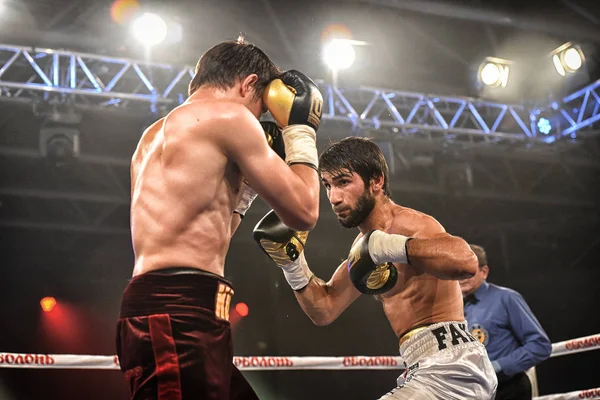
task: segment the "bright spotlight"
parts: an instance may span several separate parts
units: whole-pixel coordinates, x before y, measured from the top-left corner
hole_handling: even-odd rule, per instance
[[[133,34],[136,39],[146,45],[151,46],[159,44],[166,38],[167,32],[167,24],[162,18],[155,14],[145,13],[136,19],[133,24]]]
[[[579,51],[574,48],[569,48],[571,49],[566,50],[564,56],[564,61],[567,68],[574,71],[578,69],[582,66],[582,58],[579,52]]]
[[[324,49],[324,62],[333,70],[348,69],[355,61],[355,52],[353,46],[349,41],[338,39],[333,39]]]
[[[573,73],[580,69],[584,61],[584,56],[580,47],[569,42],[556,49],[551,53],[553,63],[558,73],[562,76],[564,76],[568,73]]]
[[[488,57],[480,67],[479,72],[479,78],[481,82],[490,87],[505,87],[507,86],[511,63],[508,61],[492,57]]]
[[[495,64],[491,63],[487,63],[481,70],[481,79],[484,84],[491,86],[495,84],[500,78],[500,71],[499,67]]]

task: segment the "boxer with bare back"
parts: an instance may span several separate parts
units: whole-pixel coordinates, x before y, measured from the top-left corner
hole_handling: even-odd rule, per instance
[[[231,238],[245,213],[257,195],[264,199],[287,225],[299,230],[311,230],[318,218],[319,181],[317,171],[316,131],[321,117],[322,97],[312,80],[297,71],[281,72],[261,50],[241,39],[216,45],[201,57],[190,85],[188,99],[145,131],[131,161],[131,230],[135,261],[133,276],[123,294],[117,329],[117,348],[121,369],[129,385],[132,399],[257,399],[256,394],[234,365],[229,316],[232,286],[224,277],[224,265]],[[267,108],[283,128],[281,132],[275,123],[258,121]]]
[[[381,398],[386,400],[405,399],[473,400],[494,399],[497,379],[484,347],[470,335],[464,320],[462,295],[458,280],[472,276],[478,267],[477,258],[463,239],[451,235],[432,217],[421,212],[395,204],[392,200],[388,179],[388,168],[382,152],[374,142],[364,138],[350,137],[333,144],[321,155],[319,169],[331,205],[341,225],[347,228],[359,227],[360,232],[351,248],[348,259],[341,264],[327,283],[310,272],[303,250],[309,232],[289,230],[272,211],[258,223],[254,231],[254,237],[262,248],[283,271],[302,308],[315,324],[321,326],[330,324],[354,301],[362,294],[377,296],[392,327],[399,339],[400,353],[405,362],[405,372],[398,379],[397,387]]]

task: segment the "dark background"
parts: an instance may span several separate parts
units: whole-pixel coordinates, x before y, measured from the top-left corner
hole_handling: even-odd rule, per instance
[[[60,166],[37,155],[42,118],[34,115],[31,104],[0,100],[0,180],[0,351],[114,355],[115,321],[121,294],[131,274],[133,259],[128,231],[129,159],[144,128],[157,115],[124,111],[81,110],[81,151],[87,158]],[[534,57],[567,40],[581,39],[592,51],[583,84],[599,78],[594,64],[595,34],[600,13],[590,1],[507,2],[501,10],[514,18],[513,23],[495,24],[493,2],[455,1],[453,10],[487,10],[478,22],[430,14],[440,2],[421,2],[421,12],[384,6],[388,2],[334,1],[308,1],[303,7],[292,2],[223,0],[174,3],[170,11],[184,25],[184,43],[156,49],[152,57],[162,61],[191,64],[211,45],[244,32],[285,68],[293,66],[317,78],[329,79],[320,59],[321,31],[330,23],[346,23],[356,38],[373,44],[357,53],[357,64],[340,79],[344,85],[365,85],[457,95],[474,94],[472,68],[486,55]],[[413,185],[443,185],[438,173],[454,161],[440,149],[433,149],[435,165],[397,168],[392,177],[393,199],[400,204],[433,214],[450,232],[486,247],[491,270],[489,281],[521,292],[554,342],[600,333],[598,281],[600,277],[600,160],[582,161],[577,148],[600,149],[599,139],[591,132],[566,151],[546,153],[543,157],[517,156],[507,152],[469,153],[475,189],[460,196],[443,190],[432,192],[413,190]],[[227,260],[226,273],[236,289],[235,301],[249,304],[249,316],[239,321],[234,330],[236,355],[397,355],[397,341],[377,301],[365,295],[329,327],[315,327],[302,312],[279,270],[270,263],[250,238],[253,226],[269,209],[258,199],[234,238]],[[120,56],[140,56],[123,28],[113,26],[106,15],[110,2],[26,1],[8,0],[0,42],[23,45],[54,46]],[[377,398],[395,386],[396,371],[286,371],[245,373],[263,399]],[[1,369],[0,374],[0,399],[112,399],[128,397],[124,382],[118,371],[63,371]],[[347,254],[356,231],[339,227],[323,195],[320,221],[309,237],[307,257],[313,271],[326,280]],[[541,395],[597,387],[598,351],[550,359],[537,368]],[[58,321],[42,313],[38,301],[46,295],[56,296],[65,318]],[[353,133],[325,123],[320,132],[320,150],[330,141]],[[506,181],[513,181],[514,192],[507,196]],[[93,156],[109,157],[112,162],[95,162]],[[571,90],[575,87],[553,87],[556,92]]]

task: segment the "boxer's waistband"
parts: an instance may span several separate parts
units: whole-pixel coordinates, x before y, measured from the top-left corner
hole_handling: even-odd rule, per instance
[[[433,324],[430,323],[426,323],[428,324],[423,324],[417,325],[413,327],[400,336],[399,343],[400,346],[406,341],[413,336],[418,332],[425,329],[429,326]]]
[[[187,267],[171,267],[145,273],[134,277],[130,280],[123,294],[121,303],[120,318],[136,317],[154,314],[193,314],[197,313],[210,314],[221,320],[229,320],[229,311],[232,297],[234,293],[231,283],[222,277],[212,273],[195,268]]]
[[[400,349],[400,354],[408,367],[423,358],[448,349],[455,348],[470,344],[475,342],[479,344],[468,331],[466,321],[447,321],[416,328],[410,331],[401,338]]]

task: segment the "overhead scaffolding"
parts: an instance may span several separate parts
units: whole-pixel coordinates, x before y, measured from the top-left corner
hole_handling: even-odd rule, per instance
[[[599,80],[555,103],[536,107],[487,101],[473,98],[444,96],[367,87],[353,88],[336,87],[324,82],[317,82],[324,96],[323,133],[328,136],[368,135],[392,144],[397,169],[408,173],[397,173],[392,182],[393,191],[406,196],[418,196],[420,202],[431,201],[433,207],[447,207],[447,200],[459,194],[461,207],[469,213],[492,200],[514,203],[587,210],[595,209],[597,198],[586,179],[588,169],[600,170],[600,147],[579,145],[583,137],[600,132],[596,127],[600,119]],[[65,105],[70,107],[164,113],[187,99],[188,83],[193,75],[192,67],[145,62],[99,55],[59,50],[0,45],[0,100]],[[75,179],[88,182],[90,186],[86,191],[42,185],[38,182],[13,182],[0,190],[0,195],[7,201],[22,202],[25,206],[13,219],[1,222],[0,227],[81,233],[127,234],[126,218],[129,203],[128,174],[129,160],[94,154],[85,149],[76,157],[81,168],[69,170]],[[0,157],[10,158],[15,168],[24,168],[42,158],[39,149],[6,147],[7,143],[0,146]],[[548,119],[555,132],[546,135],[538,131],[537,122],[542,117]],[[48,206],[61,216],[60,220],[47,219]],[[450,187],[447,179],[450,175],[465,187]],[[82,138],[95,132],[81,131]],[[459,159],[444,160],[448,154]]]
[[[597,81],[557,102],[530,107],[520,104],[508,104],[473,98],[445,96],[366,87],[352,88],[340,88],[324,82],[317,82],[324,96],[324,120],[343,124],[346,132],[349,125],[356,133],[379,133],[431,143],[441,143],[469,148],[525,143],[529,146],[545,146],[560,142],[563,137],[576,138],[580,134],[598,134],[600,129],[594,129],[600,118],[600,98],[596,92],[600,85]],[[0,45],[0,99],[69,104],[76,107],[121,108],[160,111],[171,109],[185,100],[189,81],[194,74],[192,67],[148,62],[102,55],[43,48]],[[537,123],[542,114],[555,129],[549,135],[538,132]]]

